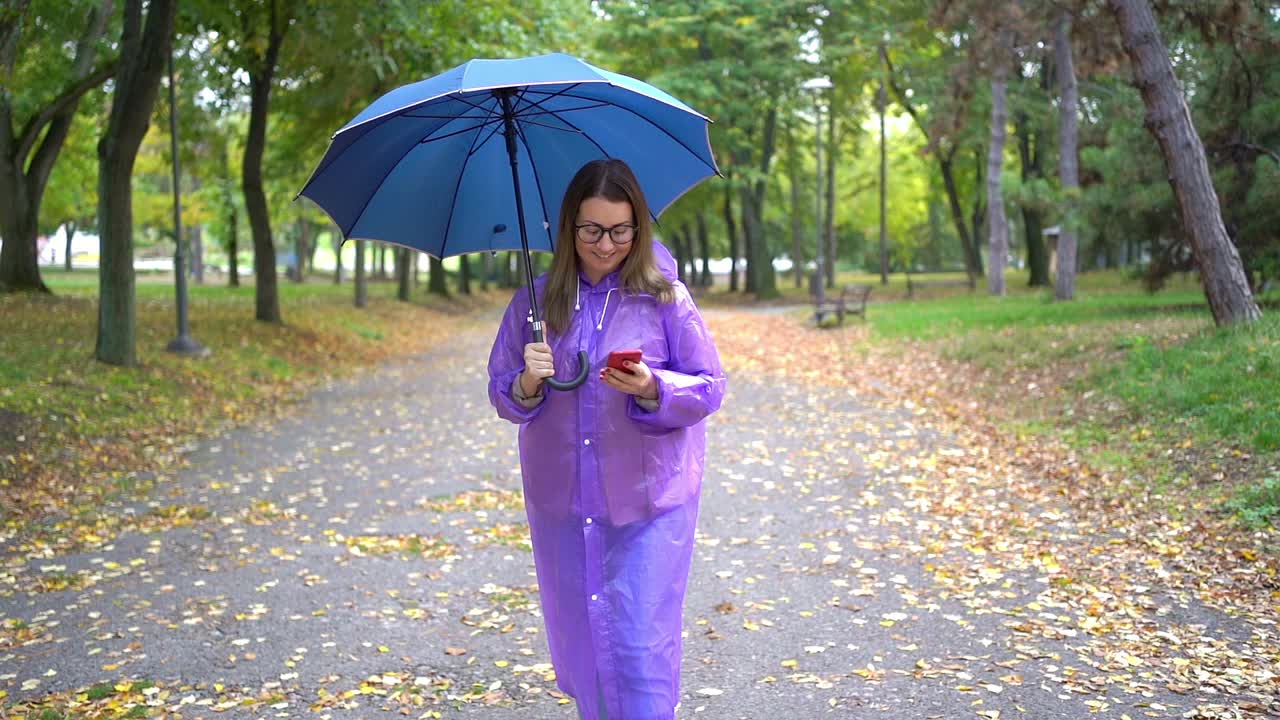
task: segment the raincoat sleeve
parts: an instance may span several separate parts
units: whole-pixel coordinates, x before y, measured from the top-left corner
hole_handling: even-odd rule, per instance
[[[514,397],[512,391],[516,378],[524,369],[523,357],[527,309],[523,306],[518,292],[508,307],[500,326],[491,351],[488,365],[489,381],[488,389],[489,397],[499,416],[516,424],[526,423],[537,417],[545,403],[540,402],[531,407],[527,407]]]
[[[670,359],[667,368],[651,368],[658,386],[657,408],[649,412],[632,397],[627,410],[632,420],[661,429],[674,429],[695,425],[720,407],[726,388],[726,380],[713,339],[686,288],[677,282],[677,297],[664,320]]]

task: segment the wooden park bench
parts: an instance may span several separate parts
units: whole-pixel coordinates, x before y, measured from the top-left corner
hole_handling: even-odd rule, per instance
[[[810,288],[810,298],[814,306],[815,319],[819,326],[828,314],[834,314],[839,324],[843,324],[846,314],[854,314],[865,318],[866,304],[872,289],[871,285],[846,285],[841,288],[838,294],[833,293],[825,296],[820,303],[817,298],[815,284],[811,277]]]
[[[908,274],[907,281],[907,297],[911,298],[917,290],[922,290],[934,288],[963,287],[972,290],[972,286],[967,278],[947,279],[922,281],[914,280]]]

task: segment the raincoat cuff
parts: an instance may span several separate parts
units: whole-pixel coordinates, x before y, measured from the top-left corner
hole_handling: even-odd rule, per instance
[[[513,399],[524,408],[529,409],[535,407],[541,403],[544,397],[544,390],[540,384],[538,391],[533,394],[534,395],[524,396],[520,383],[520,373],[517,373],[513,379],[511,386],[511,394]]]
[[[654,399],[642,398],[638,396],[634,398],[636,405],[640,407],[643,411],[650,413],[657,411],[659,404],[659,399]]]
[[[658,387],[658,407],[652,411],[645,411],[634,396],[628,408],[628,414],[633,421],[664,429],[684,428],[694,425],[718,408],[718,395],[712,391],[716,378],[699,375],[689,375],[665,369],[653,369],[653,374]]]
[[[517,424],[524,424],[534,419],[541,411],[544,404],[539,396],[538,401],[532,406],[527,406],[519,401],[513,393],[513,386],[523,368],[513,370],[501,376],[497,377],[492,381],[490,389],[491,400],[497,410],[500,417]]]

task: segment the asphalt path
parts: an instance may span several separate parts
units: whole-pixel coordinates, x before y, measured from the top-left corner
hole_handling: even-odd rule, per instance
[[[147,500],[108,511],[156,522],[134,524],[98,545],[49,557],[29,557],[14,539],[4,549],[9,582],[0,598],[0,617],[9,629],[0,648],[0,686],[10,703],[132,679],[153,682],[152,711],[185,717],[408,717],[569,718],[575,714],[552,680],[521,504],[515,427],[496,418],[486,399],[484,365],[491,338],[483,322],[445,346],[315,390],[285,413],[198,443],[180,473],[160,478]],[[1073,692],[1062,676],[1091,671],[1076,660],[1078,640],[1022,634],[999,607],[1026,606],[1042,589],[1033,575],[1005,577],[993,587],[1002,601],[984,606],[938,585],[927,552],[931,517],[900,484],[904,467],[930,454],[978,452],[921,427],[913,409],[862,397],[850,386],[805,387],[782,377],[732,375],[724,407],[708,423],[708,458],[696,550],[686,608],[681,718],[1013,718],[1182,717],[1193,702],[1154,684],[1101,693]],[[1232,620],[1195,607],[1184,612],[1230,636]],[[39,577],[77,578],[66,590],[38,590]]]

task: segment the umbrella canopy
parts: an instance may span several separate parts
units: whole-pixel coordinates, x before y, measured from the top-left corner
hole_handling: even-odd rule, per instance
[[[434,77],[393,90],[374,102],[335,134],[323,159],[301,192],[326,211],[347,238],[372,239],[409,247],[441,258],[476,251],[523,248],[514,228],[527,228],[527,249],[553,250],[561,196],[573,175],[588,161],[605,157],[623,159],[636,173],[656,216],[689,188],[718,171],[709,144],[706,117],[648,83],[602,69],[563,53],[526,58],[473,60]],[[514,128],[513,147],[509,147],[507,127]]]

